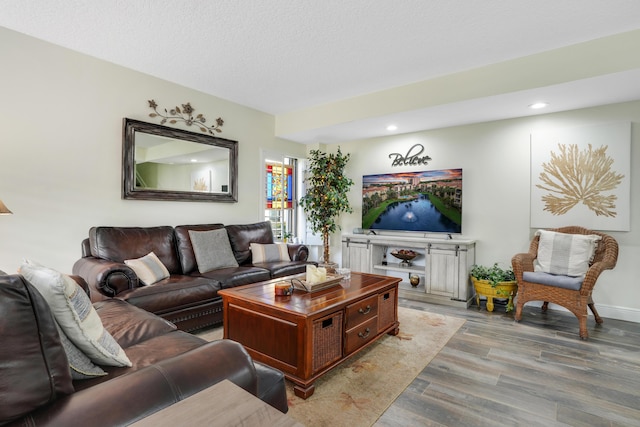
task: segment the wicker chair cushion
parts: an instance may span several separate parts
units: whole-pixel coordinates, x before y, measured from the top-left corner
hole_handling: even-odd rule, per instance
[[[584,278],[584,276],[575,277],[562,275],[557,275],[541,272],[523,272],[523,279],[527,282],[542,284],[572,290],[578,290],[581,288]]]
[[[537,256],[534,267],[535,271],[562,275],[575,276],[581,276],[586,274],[595,252],[597,243],[601,238],[599,235],[588,235],[561,233],[544,230],[538,230],[535,234],[540,236]]]

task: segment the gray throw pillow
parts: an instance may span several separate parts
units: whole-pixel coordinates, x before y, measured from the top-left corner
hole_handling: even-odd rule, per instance
[[[72,343],[56,322],[56,326],[69,363],[70,371],[72,379],[77,380],[90,379],[101,376],[107,375],[107,373],[98,366],[92,363],[88,356],[87,356]]]
[[[217,269],[229,267],[239,267],[231,247],[226,229],[220,229],[205,231],[197,231],[189,230],[189,234],[191,241],[199,272],[204,273]]]

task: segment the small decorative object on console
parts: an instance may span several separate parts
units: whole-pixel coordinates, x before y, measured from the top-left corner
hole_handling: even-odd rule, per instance
[[[411,273],[409,276],[410,283],[412,287],[416,287],[418,286],[420,282],[420,278],[419,275]]]
[[[411,262],[417,255],[416,251],[404,249],[400,249],[398,250],[391,251],[391,255],[398,259],[402,260],[399,265],[402,267],[409,267],[413,264]]]

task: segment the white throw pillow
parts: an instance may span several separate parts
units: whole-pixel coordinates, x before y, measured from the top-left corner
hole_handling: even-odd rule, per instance
[[[201,231],[188,230],[197,264],[200,273],[205,273],[217,269],[229,267],[238,267],[238,263],[234,256],[226,229],[222,228],[217,230]]]
[[[252,256],[252,262],[255,263],[273,262],[282,261],[290,261],[290,258],[287,244],[283,243],[266,244],[250,243],[250,245]]]
[[[141,258],[135,259],[124,260],[125,264],[132,268],[142,283],[146,285],[151,285],[170,276],[170,273],[154,252],[150,252],[150,253]]]
[[[133,366],[121,347],[103,326],[100,318],[92,305],[88,296],[80,286],[70,277],[31,261],[24,261],[19,271],[43,296],[47,302],[55,319],[67,337],[95,363],[108,366]]]
[[[587,271],[595,253],[597,242],[601,240],[601,236],[595,235],[569,234],[543,230],[538,230],[535,234],[540,236],[537,257],[534,266],[534,270],[554,274],[564,275],[576,277],[585,275]]]

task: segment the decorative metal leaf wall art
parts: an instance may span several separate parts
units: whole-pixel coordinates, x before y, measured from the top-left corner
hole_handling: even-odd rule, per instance
[[[613,194],[606,194],[617,188],[625,177],[612,169],[614,160],[606,154],[607,145],[594,149],[590,143],[586,149],[580,151],[577,144],[558,144],[558,152],[551,152],[550,161],[542,164],[543,171],[538,175],[543,184],[536,184],[536,187],[549,192],[541,198],[545,205],[544,210],[556,215],[564,215],[575,206],[581,202],[598,216],[615,217],[617,196]]]
[[[148,115],[151,117],[162,117],[160,124],[164,125],[165,123],[175,124],[179,122],[183,122],[188,126],[196,125],[201,131],[215,136],[214,132],[221,133],[224,122],[221,117],[217,117],[215,126],[205,126],[206,118],[201,114],[197,114],[194,118],[193,114],[195,110],[188,101],[186,104],[182,104],[182,109],[177,106],[170,110],[164,109],[164,115],[157,110],[158,104],[153,100],[148,100],[149,106],[155,112]]]

